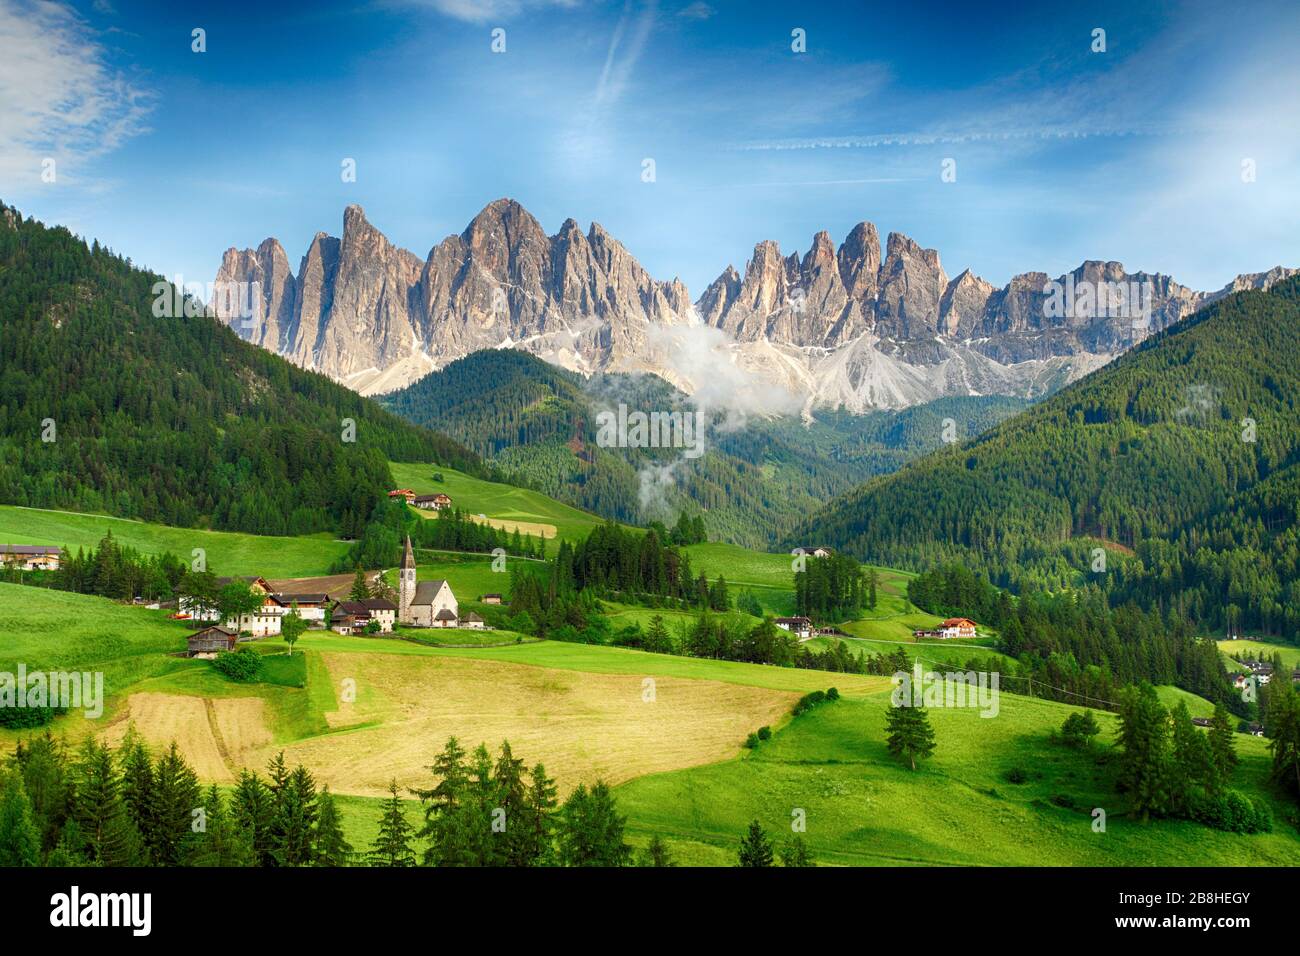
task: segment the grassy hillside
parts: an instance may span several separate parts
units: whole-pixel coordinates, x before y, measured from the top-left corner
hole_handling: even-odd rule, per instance
[[[914,773],[890,757],[885,746],[884,719],[888,693],[821,706],[785,728],[745,757],[712,765],[640,778],[620,787],[615,793],[636,837],[662,834],[681,863],[733,866],[740,837],[751,819],[758,819],[778,844],[790,835],[793,810],[806,812],[806,841],[821,863],[855,865],[1115,866],[1190,865],[1293,865],[1300,846],[1294,826],[1282,822],[1272,834],[1240,837],[1181,822],[1140,823],[1128,818],[1126,800],[1115,792],[1110,757],[1115,718],[1101,714],[1104,740],[1093,753],[1081,753],[1049,742],[1047,734],[1073,710],[1065,705],[1003,694],[997,718],[985,719],[974,709],[929,709],[938,744],[935,756]],[[1266,785],[1268,759],[1263,740],[1237,734],[1237,750],[1242,759],[1234,785],[1249,792],[1267,794],[1276,817],[1296,813]],[[1093,808],[1106,810],[1106,832],[1092,832]],[[1026,775],[1023,784],[1008,779],[1014,768]]]
[[[453,506],[475,515],[484,514],[498,526],[512,531],[515,523],[525,523],[520,532],[534,534],[541,530],[547,538],[557,537],[571,541],[584,538],[591,529],[605,520],[595,515],[557,501],[539,492],[479,478],[437,464],[389,462],[396,487],[410,489],[419,494],[446,493],[453,499]],[[442,474],[443,481],[434,480],[434,474]],[[541,529],[529,526],[540,525]]]
[[[195,548],[203,548],[209,568],[222,575],[242,575],[261,574],[269,578],[302,577],[327,573],[331,564],[346,552],[347,545],[327,534],[308,536],[270,538],[258,535],[172,527],[129,519],[0,505],[0,543],[31,544],[50,544],[76,550],[81,547],[91,549],[109,532],[122,544],[148,554],[171,552],[188,563]]]
[[[1239,627],[1289,635],[1300,631],[1300,610],[1291,598],[1300,564],[1300,527],[1294,507],[1300,473],[1300,279],[1291,279],[1269,291],[1234,294],[1150,339],[1118,360],[971,441],[942,450],[838,499],[788,537],[790,542],[817,540],[849,550],[864,559],[920,569],[951,560],[987,571],[998,584],[1055,588],[1090,581],[1108,590],[1113,602],[1176,608],[1213,633],[1232,621]],[[1090,552],[1096,538],[1113,543],[1109,573],[1093,573]]]

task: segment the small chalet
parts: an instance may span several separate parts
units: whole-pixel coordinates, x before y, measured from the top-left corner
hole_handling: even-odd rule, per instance
[[[61,556],[61,549],[54,546],[2,544],[0,548],[0,566],[28,571],[35,570],[58,570]]]
[[[220,651],[234,651],[238,638],[238,633],[227,628],[213,625],[187,636],[187,656],[191,658],[214,659]]]
[[[794,617],[779,617],[774,619],[774,624],[779,628],[793,634],[801,641],[811,638],[815,632],[811,621],[808,617],[800,616]]]
[[[485,594],[480,597],[480,602],[484,604],[495,605],[503,605],[503,595],[499,593],[488,593],[490,594]]]
[[[474,612],[469,612],[461,618],[460,626],[464,628],[481,629],[485,628],[485,623],[484,618]]]
[[[1262,724],[1257,722],[1248,723],[1247,732],[1253,736],[1262,737],[1264,736],[1264,728]]]
[[[409,502],[413,501],[416,497],[415,492],[409,489],[395,489],[388,492],[388,498],[393,499],[403,499]]]
[[[1191,722],[1194,726],[1209,728],[1213,726],[1213,722],[1212,719],[1204,717],[1192,717]]]
[[[432,626],[445,628],[458,626],[458,618],[455,612],[447,608],[443,608],[434,615]]]
[[[913,639],[940,639],[973,638],[977,637],[977,626],[975,622],[965,618],[951,618],[941,622],[936,628],[913,630]]]
[[[833,549],[825,546],[800,546],[799,550],[805,555],[820,558],[824,558],[828,557],[833,553]]]
[[[416,507],[423,510],[441,510],[451,507],[452,499],[444,493],[437,493],[436,494],[416,495],[411,499],[411,503]]]

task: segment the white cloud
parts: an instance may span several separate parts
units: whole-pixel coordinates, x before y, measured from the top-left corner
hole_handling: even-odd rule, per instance
[[[571,8],[578,6],[578,0],[414,0],[416,6],[427,6],[444,15],[467,22],[476,23],[483,23],[491,21],[505,21],[528,11],[550,7]]]
[[[631,1],[626,5],[612,35],[605,62],[597,86],[595,97],[597,107],[615,104],[625,91],[633,69],[642,53],[654,22],[657,11],[657,2],[650,0],[633,21]]]
[[[20,0],[0,0],[0,117],[0,180],[8,184],[40,182],[43,159],[54,158],[59,181],[86,179],[79,171],[83,163],[115,150],[132,137],[145,131],[144,120],[152,107],[152,97],[108,64],[105,50],[93,31],[71,8],[57,3]]]

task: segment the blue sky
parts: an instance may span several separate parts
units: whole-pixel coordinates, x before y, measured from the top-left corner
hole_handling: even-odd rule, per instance
[[[937,249],[950,276],[968,267],[998,286],[1020,271],[1065,272],[1086,258],[1118,259],[1132,270],[1162,271],[1195,288],[1218,288],[1238,273],[1300,263],[1300,4],[1015,4],[828,4],[662,0],[657,3],[580,0],[380,0],[369,2],[163,4],[105,0],[67,5],[0,0],[0,198],[47,222],[59,222],[169,276],[209,282],[225,248],[280,238],[295,268],[315,231],[340,232],[344,205],[357,201],[378,229],[421,256],[498,196],[516,197],[553,233],[566,218],[600,222],[658,278],[682,277],[695,297],[729,262],[742,269],[756,241],[775,238],[785,252],[807,250],[814,232],[826,228],[837,243],[864,218]],[[191,30],[206,30],[207,52],[191,52]],[[56,181],[41,182],[42,159],[55,158]],[[357,162],[357,182],[341,182],[340,163]],[[1106,52],[1092,52],[1093,29],[1105,29]],[[940,179],[944,159],[956,160],[956,182]],[[794,29],[806,31],[806,53],[791,50]],[[505,30],[505,53],[490,49],[495,28]],[[646,158],[655,160],[655,182],[641,181]],[[1255,180],[1243,183],[1242,162],[1254,163]]]

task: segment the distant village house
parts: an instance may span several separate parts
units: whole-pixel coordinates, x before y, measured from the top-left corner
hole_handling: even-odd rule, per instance
[[[27,571],[38,570],[58,570],[60,565],[61,549],[57,547],[40,545],[24,545],[2,544],[0,548],[0,566]]]
[[[971,639],[977,637],[977,624],[969,619],[965,618],[951,618],[943,621],[936,628],[913,630],[913,639]]]
[[[774,624],[779,628],[795,635],[800,641],[807,640],[813,636],[814,630],[810,618],[802,616],[794,617],[779,617],[774,619]]]
[[[435,493],[437,494],[415,495],[411,502],[416,507],[423,510],[442,510],[451,506],[452,500],[449,496],[444,493]]]

